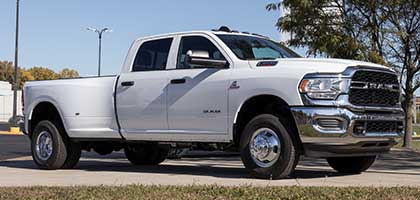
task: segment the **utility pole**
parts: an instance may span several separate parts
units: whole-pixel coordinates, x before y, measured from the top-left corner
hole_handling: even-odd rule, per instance
[[[16,23],[15,42],[15,53],[14,68],[14,72],[13,91],[13,126],[17,126],[17,100],[18,80],[18,48],[19,20],[19,0],[16,0]]]
[[[102,38],[102,34],[99,34],[99,49],[98,53],[99,51],[98,60],[98,77],[99,77],[101,73],[100,74],[101,70],[101,48]]]
[[[106,27],[102,29],[87,28],[87,30],[95,32],[98,34],[99,49],[98,53],[99,51],[98,62],[98,77],[100,76],[101,70],[101,48],[102,38],[102,34],[106,32],[112,32],[112,30]]]

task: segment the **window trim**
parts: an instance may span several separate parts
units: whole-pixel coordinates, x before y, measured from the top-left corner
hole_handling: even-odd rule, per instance
[[[132,60],[131,65],[129,71],[129,73],[148,72],[161,71],[165,71],[169,68],[168,67],[169,60],[171,56],[170,56],[174,43],[176,43],[176,37],[174,36],[166,36],[164,37],[153,38],[142,40],[140,41],[137,46],[134,54]],[[133,71],[135,61],[137,57],[137,55],[141,47],[144,43],[149,42],[161,40],[165,40],[166,39],[172,39],[170,47],[168,54],[167,61],[165,66],[164,69],[149,70],[139,71]]]

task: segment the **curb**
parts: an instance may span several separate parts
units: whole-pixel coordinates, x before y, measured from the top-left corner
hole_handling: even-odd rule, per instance
[[[20,129],[20,127],[15,127],[11,126],[13,127],[9,127],[9,131],[0,131],[0,134],[5,135],[23,135],[23,134]]]
[[[0,131],[0,135],[25,135],[21,132],[19,132],[15,133],[17,132],[4,131]]]

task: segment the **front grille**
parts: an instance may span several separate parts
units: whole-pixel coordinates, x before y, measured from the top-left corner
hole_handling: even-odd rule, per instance
[[[403,132],[403,122],[401,121],[356,121],[354,125],[353,132],[356,135],[365,135],[370,133],[374,133],[378,134],[383,133],[398,133],[398,134]]]
[[[390,73],[374,71],[365,71],[361,70],[356,72],[353,76],[351,86],[349,92],[349,100],[353,105],[360,106],[371,106],[388,107],[395,106],[399,101],[400,95],[398,78],[397,75]]]
[[[393,106],[397,104],[399,100],[399,96],[400,96],[399,92],[395,92],[383,90],[373,89],[351,89],[350,91],[349,100],[352,104],[360,106]]]
[[[365,71],[361,70],[356,72],[355,72],[353,76],[352,81],[370,82],[374,83],[393,84],[397,84],[399,83],[396,74],[384,72],[372,71]]]

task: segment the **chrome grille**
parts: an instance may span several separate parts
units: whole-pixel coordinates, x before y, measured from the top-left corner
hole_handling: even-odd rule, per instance
[[[384,72],[374,71],[367,71],[359,70],[361,71],[356,71],[352,78],[351,86],[349,92],[349,100],[353,105],[360,106],[370,106],[389,107],[394,106],[399,103],[400,94],[398,78],[396,74]]]

